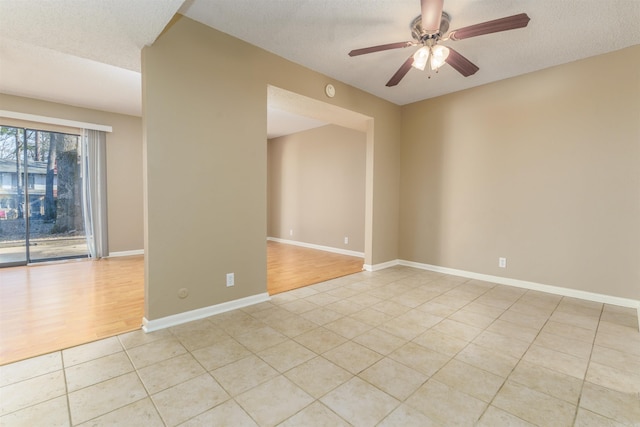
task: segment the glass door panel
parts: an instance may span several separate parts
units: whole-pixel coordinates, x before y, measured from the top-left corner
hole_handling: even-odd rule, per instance
[[[0,265],[14,265],[47,260],[82,257],[88,256],[83,216],[80,136],[36,130],[0,127],[0,171],[2,175],[2,187],[0,195],[0,205],[6,213],[0,213]]]
[[[28,180],[28,255],[31,262],[53,259],[87,256],[87,247],[82,210],[81,164],[79,136],[52,132],[26,130],[28,146],[35,147],[27,152]]]
[[[8,127],[0,127],[0,265],[8,266],[25,264],[27,260],[26,243],[26,218],[24,214],[24,184],[23,180],[25,167],[24,162],[24,129]]]

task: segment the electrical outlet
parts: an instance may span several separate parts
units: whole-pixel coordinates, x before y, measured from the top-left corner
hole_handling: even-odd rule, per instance
[[[344,244],[348,244],[349,243],[349,239],[348,237],[344,237]]]
[[[501,268],[506,268],[507,260],[506,258],[500,256],[498,266]]]
[[[293,229],[290,229],[289,231],[289,235],[292,236],[293,236]]]
[[[227,273],[226,276],[226,286],[229,287],[234,286],[234,273]]]

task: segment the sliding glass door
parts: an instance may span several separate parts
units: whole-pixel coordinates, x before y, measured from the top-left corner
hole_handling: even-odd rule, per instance
[[[88,252],[83,219],[81,153],[80,137],[75,135],[21,128],[0,126],[0,266],[20,265],[32,262],[67,258],[86,257]]]

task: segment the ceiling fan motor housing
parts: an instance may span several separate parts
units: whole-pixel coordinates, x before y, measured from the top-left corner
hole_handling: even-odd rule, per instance
[[[426,44],[427,40],[431,39],[437,41],[448,31],[450,23],[450,18],[449,14],[443,11],[442,14],[439,32],[435,34],[429,34],[423,29],[422,24],[422,16],[420,15],[413,20],[411,24],[411,29],[412,37],[416,40],[422,44]]]

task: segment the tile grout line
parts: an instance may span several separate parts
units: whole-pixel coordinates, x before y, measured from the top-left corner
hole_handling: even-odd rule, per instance
[[[133,369],[132,371],[122,373],[118,375],[103,380],[93,384],[87,385],[71,392],[67,391],[67,397],[69,412],[71,409],[71,405],[69,399],[69,394],[83,390],[114,379],[120,378],[131,373],[135,373],[138,379],[147,393],[147,397],[151,397],[150,396],[137,372],[136,368],[128,354],[127,350],[119,338],[120,334],[112,337],[108,337],[103,339],[116,338],[121,347],[121,351],[116,352],[99,356],[95,358],[69,366],[69,368],[96,361],[111,356],[115,355],[121,352],[124,353]],[[135,401],[127,403],[126,405],[112,409],[87,420],[82,421],[82,424],[114,412],[138,401],[145,399],[142,398]],[[70,416],[70,425],[74,426],[78,424],[73,423]],[[65,384],[66,382],[66,366],[65,369]],[[80,345],[86,345],[85,343]]]
[[[536,337],[532,339],[527,348],[522,354],[507,376],[506,375],[503,382],[494,395],[481,415],[478,419],[479,421],[491,406],[493,402],[503,388],[504,386],[519,364],[521,363],[524,356],[531,347],[541,332],[544,327],[548,322],[552,314],[556,310],[563,298],[560,298],[556,304],[553,311],[547,317],[547,319],[543,325],[539,329]],[[504,310],[503,314],[524,297],[529,291],[526,291],[518,298],[506,309]],[[523,419],[522,418],[510,412],[500,408],[496,407],[506,412],[519,419]],[[492,322],[493,324],[499,317]],[[528,422],[527,419],[523,421]]]
[[[120,338],[120,335],[117,335],[118,342],[119,342],[129,362],[133,368],[133,372],[135,373],[138,380],[141,384],[147,395],[146,398],[148,398],[153,406],[158,416],[165,427],[168,426],[157,406],[152,398],[150,393],[147,387],[142,379],[139,374],[138,368],[134,363],[129,354],[129,348],[126,347]],[[107,413],[113,412],[122,408],[117,408]],[[144,399],[143,398],[131,403],[124,406],[137,402]],[[131,348],[138,347],[135,346]],[[103,414],[102,416],[107,414]]]
[[[389,356],[380,353],[368,347],[365,347],[381,356],[380,359],[364,369],[355,374],[347,370],[351,376],[351,378],[345,382],[345,383],[354,379],[357,378],[366,383],[372,387],[396,400],[398,403],[389,413],[385,414],[383,418],[376,424],[378,424],[384,420],[388,416],[396,410],[405,403],[406,399],[401,400],[391,395],[379,387],[375,384],[373,384],[365,379],[360,377],[360,374],[366,370],[380,361],[388,357]],[[345,422],[350,425],[350,423],[335,412],[332,408],[328,407],[321,402],[321,397],[325,396],[337,389],[341,385],[337,385],[331,389],[326,391],[319,399],[314,396],[310,396],[314,398],[313,402],[301,409],[297,412],[286,419],[283,422],[291,418],[301,412],[308,407],[314,403],[317,402],[322,405],[336,415]],[[329,331],[337,334],[346,339],[345,343],[338,345],[337,347],[346,343],[349,342],[353,343],[357,345],[362,345],[353,340],[362,334],[358,335],[352,338],[348,338],[336,332],[329,329],[325,328],[326,323],[325,325],[316,325],[319,327],[315,329],[321,328],[325,329]],[[342,315],[339,319],[334,320],[336,321],[346,318],[354,319],[350,316],[371,307],[363,306],[362,309],[358,310],[355,312],[346,315]],[[324,352],[319,354],[314,351],[310,349],[317,357],[319,357],[333,364],[333,362],[323,356]],[[378,326],[374,326],[368,323],[364,322],[369,328],[363,334],[371,331],[371,330],[378,329]],[[286,378],[285,373],[295,369],[294,366],[284,373],[279,373]],[[292,341],[297,342],[293,337],[289,337]],[[419,386],[421,386],[429,380],[427,379]],[[298,300],[303,300],[308,297],[302,297]],[[412,342],[412,340],[406,340],[407,343]],[[330,349],[324,351],[325,353],[332,350]],[[407,366],[400,362],[396,362],[405,366]],[[362,294],[364,292],[360,292],[356,295]],[[387,285],[390,285],[395,282],[391,282]],[[394,319],[402,315],[394,317]],[[412,310],[410,307],[408,311]],[[397,338],[405,339],[401,337]],[[330,291],[325,291],[324,293]],[[358,320],[357,318],[353,320]],[[331,321],[327,323],[332,323]],[[414,368],[406,367],[412,369]],[[391,334],[389,335],[396,336]],[[410,395],[407,399],[411,396]]]
[[[179,337],[179,335],[169,328],[169,332],[176,338],[185,349],[190,356],[195,360],[198,365],[202,367],[205,373],[211,377],[225,392],[230,398],[216,405],[190,417],[182,422],[181,423],[185,423],[196,418],[209,411],[227,402],[232,401],[241,408],[242,411],[258,425],[258,421],[241,406],[237,401],[235,396],[220,383],[214,376],[211,371],[206,369],[206,368],[194,354],[193,356],[192,350],[187,349],[182,342]],[[232,335],[228,334],[226,330],[210,321],[211,327],[219,329],[229,336],[229,338],[245,349],[253,355],[259,358],[259,356],[245,346],[240,342]],[[251,356],[247,356],[232,362],[230,362],[214,369],[213,370],[221,368],[229,365],[243,359],[250,357]],[[244,313],[255,319],[267,326],[261,319],[257,319],[248,313]],[[186,380],[178,384],[179,385],[191,380]],[[154,405],[155,407],[155,402],[151,397],[151,395],[149,395]],[[253,388],[258,386],[263,383],[260,383],[251,388]],[[160,415],[160,411],[156,408],[156,409]],[[168,388],[162,391],[172,388],[170,387]],[[204,319],[209,319],[208,317]],[[193,350],[198,350],[197,348]],[[179,357],[179,355],[174,357]],[[156,363],[161,363],[160,361]],[[203,373],[199,375],[204,375]],[[171,387],[176,387],[175,385]]]
[[[71,411],[71,405],[69,396],[69,392],[67,380],[67,374],[65,365],[64,360],[64,355],[62,350],[60,350],[60,358],[61,362],[65,389],[65,396],[67,407],[67,411],[69,423],[70,426],[73,426],[73,421]]]
[[[587,375],[591,362],[591,358],[593,354],[594,347],[597,336],[598,330],[600,327],[600,323],[602,319],[602,316],[604,312],[605,304],[602,304],[598,320],[598,325],[594,334],[591,344],[591,350],[589,354],[589,357],[582,382],[581,381],[580,391],[576,405],[576,410],[574,414],[573,425],[575,425],[580,407],[580,403],[582,399],[582,395],[584,388],[585,382],[587,382]]]

